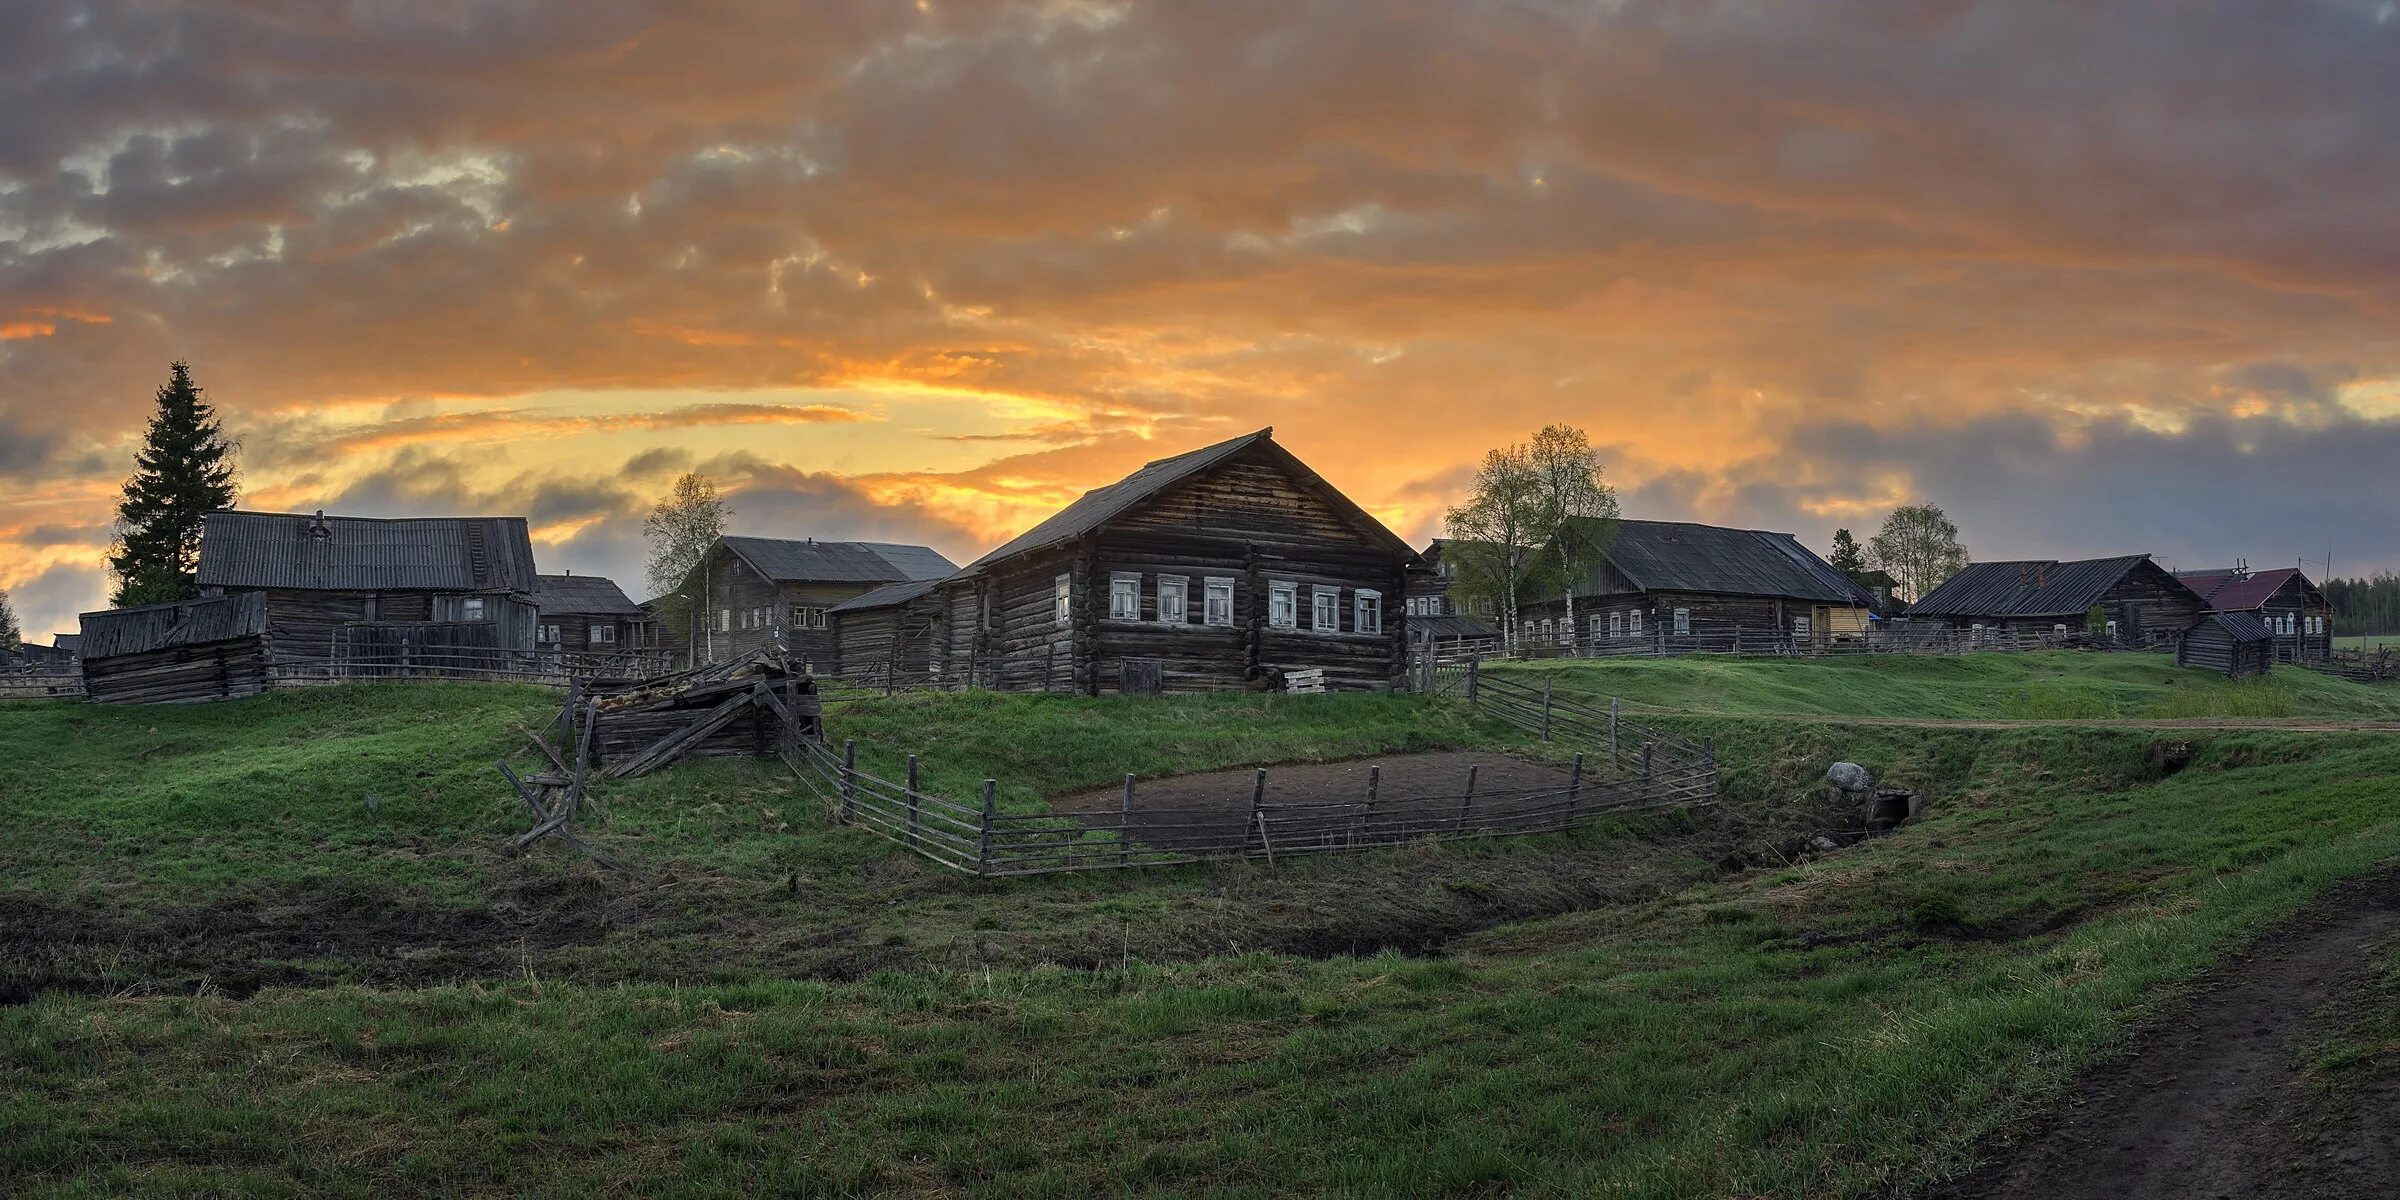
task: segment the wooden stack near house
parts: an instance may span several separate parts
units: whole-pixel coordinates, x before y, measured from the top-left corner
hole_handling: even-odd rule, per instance
[[[266,597],[257,592],[81,614],[82,672],[86,697],[100,703],[184,703],[230,699],[259,693],[267,688],[269,651]]]

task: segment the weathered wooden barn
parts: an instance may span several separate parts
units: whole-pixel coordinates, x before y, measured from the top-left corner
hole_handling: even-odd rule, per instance
[[[831,621],[831,608],[891,583],[937,580],[955,573],[957,566],[932,549],[921,545],[729,536],[719,538],[688,577],[681,591],[699,617],[690,633],[691,653],[698,662],[725,661],[761,648],[776,648],[812,672],[830,671],[838,656]]]
[[[2207,607],[2197,592],[2143,554],[2063,562],[2054,560],[1997,561],[1971,564],[1909,606],[1909,621],[2021,638],[2086,634],[2096,612],[2101,635],[2128,646],[2167,646],[2197,622]]]
[[[937,589],[945,602],[930,669],[998,690],[1081,692],[1197,692],[1270,686],[1283,672],[1322,668],[1327,687],[1382,690],[1405,686],[1408,575],[1419,559],[1408,545],[1274,441],[1269,428],[1148,464],[1116,483],[1093,490],[1045,521],[979,559]]]
[[[2209,612],[2246,613],[2257,618],[2272,637],[2273,656],[2280,662],[2323,661],[2331,659],[2333,611],[2327,596],[2299,568],[2279,568],[2254,572],[2243,566],[2177,573],[2177,578],[2203,597]]]
[[[407,656],[425,665],[494,662],[534,650],[537,631],[534,563],[526,522],[516,517],[397,518],[389,519],[226,510],[208,514],[203,521],[197,582],[204,597],[260,593],[265,599],[268,638],[279,661],[373,663]]]
[[[537,648],[562,652],[604,655],[648,649],[655,645],[655,619],[626,595],[613,580],[598,576],[537,575],[534,596],[538,614]]]
[[[948,606],[938,590],[940,580],[921,580],[890,584],[834,606],[830,611],[836,654],[833,674],[852,681],[892,687],[939,685],[948,682],[940,674],[934,647],[944,640]]]
[[[2273,659],[2273,635],[2264,621],[2249,612],[2219,612],[2207,614],[2178,640],[2175,653],[2178,666],[2216,671],[2238,680],[2268,673]]]
[[[269,687],[268,605],[265,593],[254,592],[81,614],[81,669],[87,698],[101,703],[176,703],[221,700],[256,694]]]
[[[1874,597],[1787,534],[1683,522],[1622,519],[1586,522],[1581,533],[1600,549],[1592,566],[1572,589],[1572,618],[1567,596],[1552,594],[1520,605],[1520,642],[1529,645],[1587,643],[1596,653],[1649,647],[1666,651],[1726,649],[1760,650],[1783,646],[1810,646],[1865,638]]]

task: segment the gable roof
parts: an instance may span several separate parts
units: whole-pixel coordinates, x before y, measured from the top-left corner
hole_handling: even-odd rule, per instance
[[[1835,604],[1870,606],[1874,598],[1787,533],[1722,527],[1686,522],[1616,519],[1602,553],[1634,586],[1644,591],[1678,591],[1783,597]],[[1586,528],[1601,523],[1595,519],[1583,519]]]
[[[888,584],[830,607],[826,612],[834,614],[897,606],[916,599],[933,590],[943,580],[939,579],[923,579]]]
[[[1415,550],[1274,441],[1272,426],[1236,438],[1150,462],[1120,480],[1089,491],[1068,506],[958,571],[960,577],[971,576],[993,563],[1075,539],[1165,493],[1168,489],[1256,447],[1271,452],[1305,484],[1317,488],[1352,524],[1414,562]]]
[[[2253,572],[2244,577],[2232,567],[2177,573],[2175,577],[2202,596],[2211,609],[2222,611],[2247,611],[2257,609],[2295,577],[2299,578],[2307,591],[2315,592],[2317,587],[2296,567]]]
[[[621,616],[640,616],[645,611],[632,602],[613,580],[597,576],[539,575],[534,593],[536,606],[542,615],[561,614]]]
[[[2235,641],[2244,643],[2270,641],[2274,636],[2263,620],[2249,612],[2218,612],[2209,614],[2200,622],[2201,626],[2214,626],[2223,630]]]
[[[372,518],[221,510],[204,516],[197,582],[203,586],[316,590],[415,590],[457,592],[532,592],[535,587],[534,561],[524,517]],[[312,536],[312,526],[326,530],[329,536]]]
[[[263,592],[247,592],[223,596],[80,614],[82,658],[98,659],[249,637],[263,637],[266,630],[266,606]]]
[[[875,583],[942,578],[956,571],[956,565],[926,546],[874,542],[771,538],[726,535],[719,542],[766,578],[775,582],[848,582]]]
[[[2044,617],[2084,614],[2130,572],[2151,561],[2146,553],[2089,560],[2024,560],[1971,563],[1909,607],[1911,616],[2005,616]],[[2179,582],[2196,602],[2202,598]]]

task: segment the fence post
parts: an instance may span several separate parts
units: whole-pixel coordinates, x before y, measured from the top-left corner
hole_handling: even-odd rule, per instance
[[[1480,651],[1468,657],[1465,690],[1466,699],[1471,703],[1478,698]]]
[[[1544,675],[1543,684],[1540,737],[1545,743],[1551,739],[1552,681],[1548,674]]]
[[[976,874],[981,875],[989,874],[991,846],[996,809],[996,783],[994,779],[987,778],[983,781],[981,793],[981,809]]]
[[[1641,772],[1643,796],[1644,801],[1648,802],[1652,797],[1653,788],[1652,743],[1645,740],[1641,746]]]
[[[1380,764],[1372,764],[1369,770],[1365,802],[1361,817],[1352,825],[1351,840],[1355,845],[1361,831],[1361,826],[1372,821],[1375,807],[1379,797],[1380,779]],[[1372,831],[1366,830],[1370,835]]]
[[[1130,863],[1130,829],[1133,818],[1136,787],[1136,775],[1128,772],[1124,778],[1120,833],[1120,863]]]
[[[1610,701],[1609,718],[1609,745],[1612,775],[1621,772],[1621,762],[1619,752],[1619,698],[1613,696]]]
[[[839,791],[841,819],[845,822],[851,821],[855,806],[855,739],[846,739],[844,743]]]
[[[1261,847],[1267,856],[1269,865],[1273,866],[1273,853],[1267,829],[1263,806],[1268,774],[1267,769],[1262,767],[1255,770],[1250,820],[1245,829],[1245,842],[1252,828],[1256,829]]]
[[[1579,809],[1580,793],[1584,763],[1584,755],[1579,752],[1573,758],[1568,789],[1569,807],[1569,824],[1573,822]]]
[[[906,783],[907,845],[913,850],[919,846],[919,762],[917,754],[907,755],[906,766]]]
[[[1479,766],[1470,764],[1467,776],[1465,791],[1456,826],[1456,832],[1462,832],[1471,810]]]
[[[1713,736],[1704,738],[1703,747],[1704,764],[1713,799],[1717,792],[1717,764],[1713,744]]]

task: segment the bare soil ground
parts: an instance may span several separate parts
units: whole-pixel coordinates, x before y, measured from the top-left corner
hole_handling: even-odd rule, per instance
[[[1386,814],[1410,813],[1435,818],[1456,808],[1466,790],[1471,769],[1478,800],[1478,814],[1505,814],[1511,794],[1535,796],[1528,803],[1551,803],[1570,780],[1566,771],[1500,754],[1483,752],[1441,752],[1267,768],[1265,802],[1270,805],[1358,803],[1366,798],[1371,770],[1380,767],[1375,811]],[[1137,779],[1131,828],[1138,841],[1169,848],[1208,847],[1242,840],[1256,789],[1256,769],[1245,768],[1148,781]],[[1122,787],[1053,798],[1051,807],[1063,813],[1119,813],[1125,801]]]
[[[2317,1199],[2400,1196],[2400,1080],[2387,1074],[2343,1091],[2327,1089],[2302,1062],[2311,1043],[2348,1019],[2400,933],[2400,875],[2386,874],[2334,894],[2246,955],[2212,972],[2191,1003],[2141,1032],[2134,1054],[2085,1080],[2061,1115],[1990,1166],[1931,1193],[1929,1200],[2192,1200],[2199,1198],[2306,1197]]]

